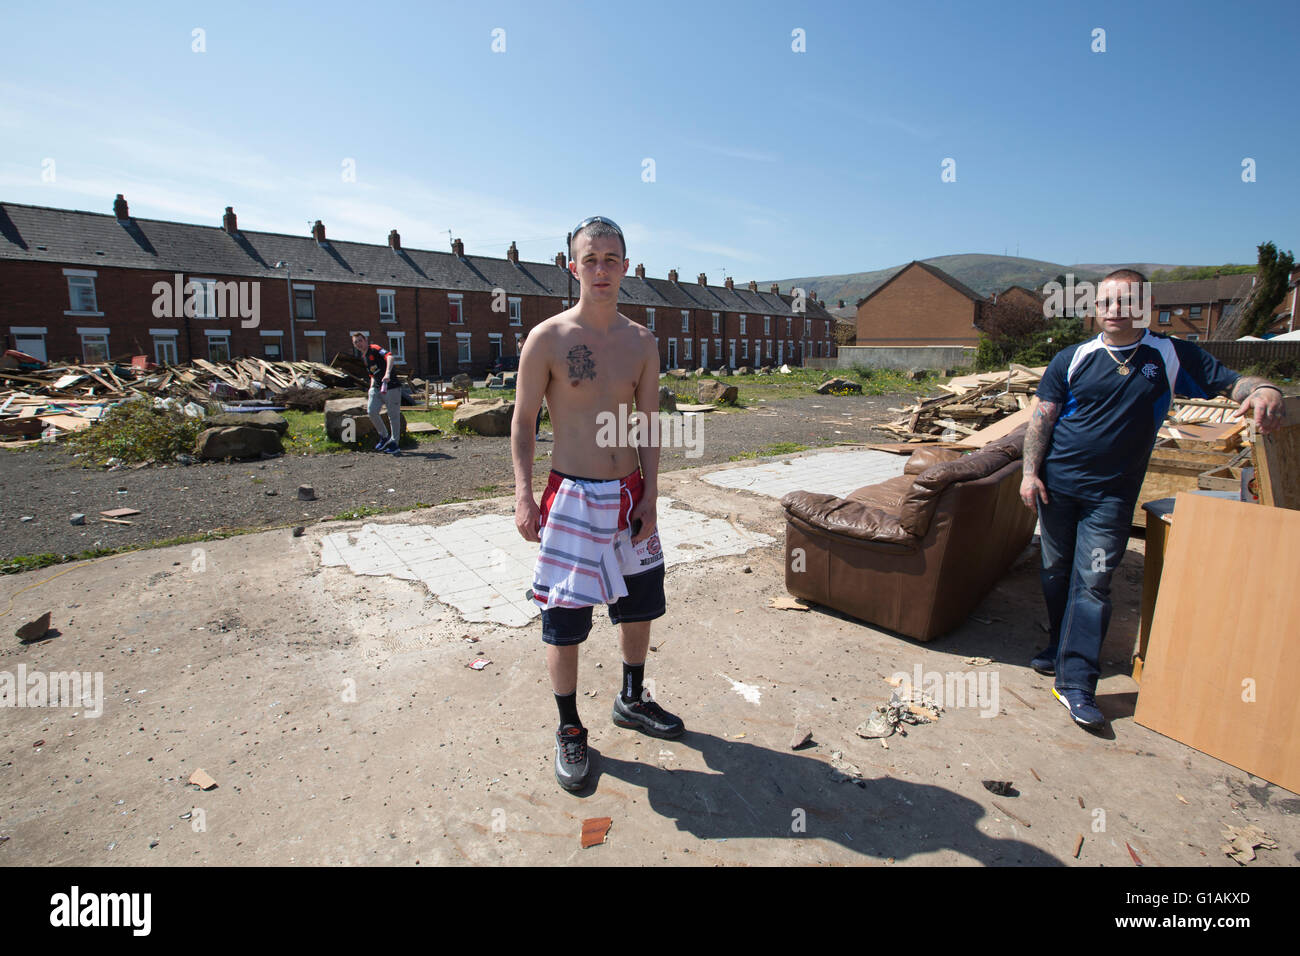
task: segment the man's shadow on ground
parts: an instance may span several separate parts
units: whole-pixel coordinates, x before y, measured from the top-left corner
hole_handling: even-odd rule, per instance
[[[796,752],[785,752],[690,731],[677,741],[652,741],[665,750],[697,749],[713,773],[676,769],[593,754],[594,784],[604,775],[646,788],[652,810],[675,820],[677,828],[703,840],[753,838],[829,840],[865,856],[899,860],[948,848],[984,864],[1059,866],[1064,864],[1047,852],[1019,840],[993,838],[975,825],[990,812],[974,801],[941,787],[889,778],[866,779],[860,784],[832,780],[833,767],[827,762]]]

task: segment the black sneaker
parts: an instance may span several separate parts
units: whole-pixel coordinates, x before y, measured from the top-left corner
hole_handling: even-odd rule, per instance
[[[587,743],[588,735],[587,729],[565,724],[556,734],[555,776],[557,780],[565,790],[574,791],[581,789],[586,783],[590,767]]]
[[[1030,667],[1038,673],[1047,676],[1055,676],[1055,656],[1047,656],[1047,651],[1045,650],[1036,655],[1030,662]]]
[[[645,700],[625,702],[621,693],[615,696],[613,711],[613,722],[621,727],[638,729],[651,736],[668,739],[674,739],[684,734],[684,724],[679,718],[666,712],[654,700]]]

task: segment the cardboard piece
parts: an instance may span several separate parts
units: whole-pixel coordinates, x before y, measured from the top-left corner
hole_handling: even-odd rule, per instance
[[[188,781],[189,784],[196,785],[202,790],[210,790],[216,787],[217,783],[203,769],[199,768],[194,771]]]
[[[1300,566],[1300,514],[1288,510],[1192,494],[1176,496],[1174,532],[1169,541],[1144,664],[1135,720],[1144,726],[1294,792],[1300,792],[1300,708],[1296,708],[1294,690],[1300,680],[1300,642],[1295,641],[1295,622],[1300,619],[1300,589],[1294,586],[1295,567]],[[1217,572],[1207,579],[1208,560]]]
[[[139,509],[125,508],[112,509],[100,512],[100,516],[111,518],[121,518],[140,514]]]

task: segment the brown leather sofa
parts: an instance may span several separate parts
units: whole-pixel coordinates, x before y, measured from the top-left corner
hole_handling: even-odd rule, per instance
[[[1020,500],[1024,427],[980,450],[966,454],[954,449],[922,448],[912,454],[902,476],[856,490],[846,498],[802,491],[788,493],[781,501],[787,516],[786,551],[786,586],[791,594],[926,642],[960,624],[999,579],[1031,540],[1037,518]]]

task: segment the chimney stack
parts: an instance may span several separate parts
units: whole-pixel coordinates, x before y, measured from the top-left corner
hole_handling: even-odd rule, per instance
[[[838,303],[838,308],[844,308],[845,306],[845,300],[839,298]]]
[[[113,207],[114,214],[119,221],[127,221],[129,218],[129,211],[127,202],[122,194],[117,194]]]
[[[770,293],[779,295],[779,284],[773,283],[770,288]]]
[[[734,290],[734,282],[732,277],[727,277],[725,280],[725,287],[729,290]]]
[[[318,244],[326,242],[326,237],[325,228],[320,220],[316,220],[312,227],[312,237]]]
[[[388,238],[388,244],[390,248],[396,251],[400,251],[401,247],[400,236],[396,229],[391,229]]]
[[[707,277],[705,273],[699,273],[697,280],[699,285],[703,287],[707,287]]]
[[[810,292],[810,297],[814,302],[818,301],[816,290]]]
[[[757,283],[755,280],[751,280],[748,284],[749,291],[753,292],[757,292]]]
[[[516,244],[513,240],[506,254],[506,258],[513,264],[518,265],[519,261],[519,255]]]
[[[226,206],[222,221],[222,229],[232,236],[238,235],[237,218],[231,206]]]
[[[676,269],[670,269],[668,274],[668,278],[670,282],[674,283],[678,283],[678,273]]]
[[[635,273],[637,278],[645,280],[645,268],[643,264],[638,264],[635,269]]]
[[[462,240],[458,238],[452,240],[451,245],[453,254],[459,258],[464,259],[464,246]]]
[[[566,258],[565,253],[561,252],[556,254],[555,259],[556,266],[562,269],[566,268]]]

